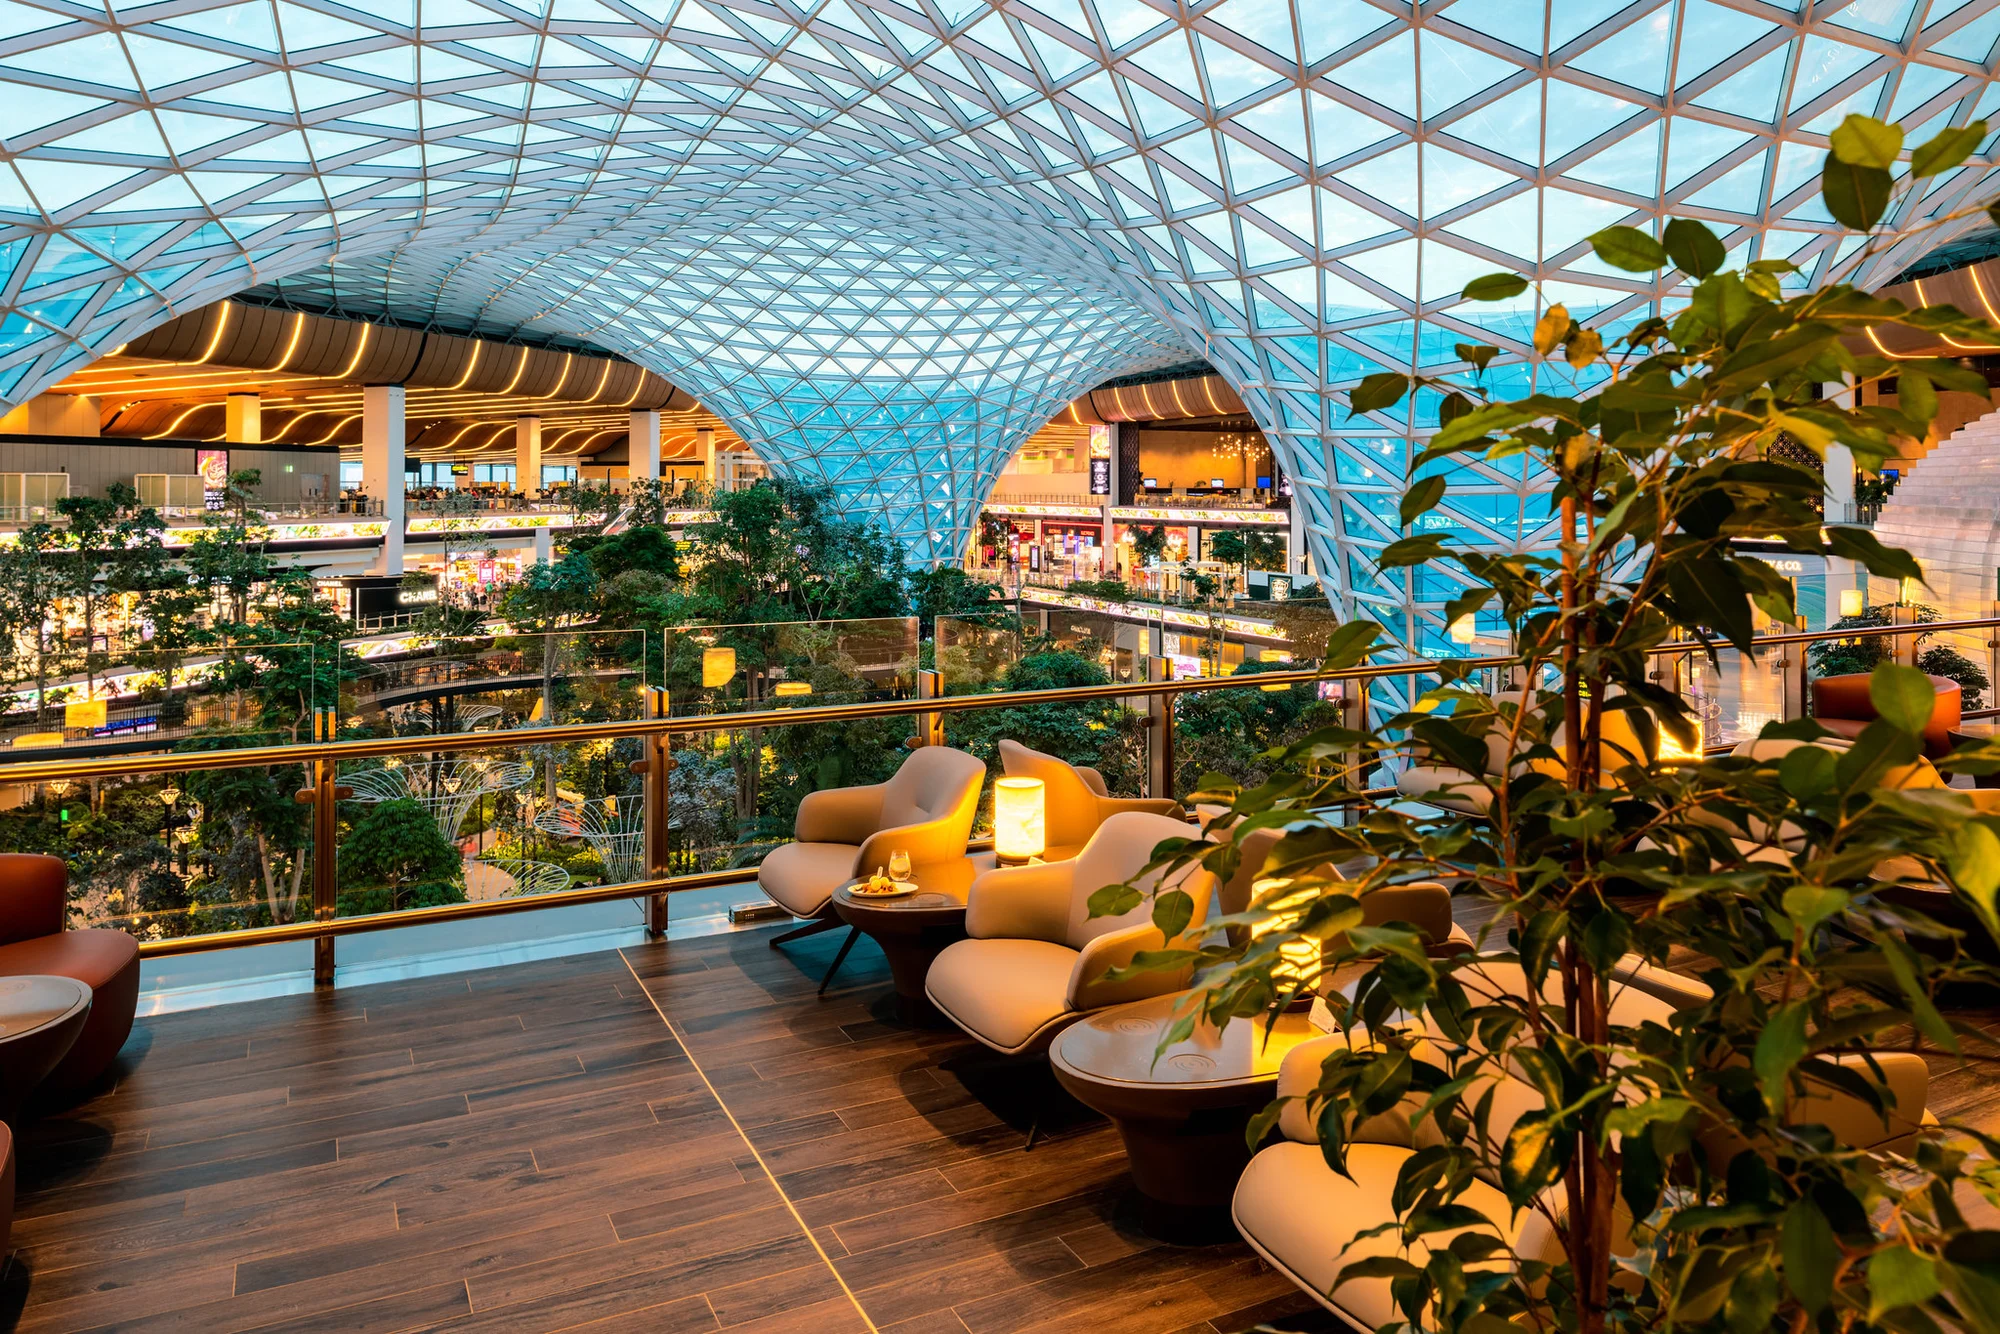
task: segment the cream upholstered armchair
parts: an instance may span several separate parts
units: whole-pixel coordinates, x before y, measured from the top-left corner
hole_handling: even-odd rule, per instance
[[[1414,1101],[1362,1122],[1350,1137],[1346,1177],[1334,1172],[1321,1153],[1315,1118],[1319,1108],[1306,1100],[1320,1082],[1322,1062],[1349,1039],[1336,1035],[1300,1043],[1282,1061],[1275,1094],[1289,1099],[1278,1120],[1279,1140],[1257,1153],[1238,1182],[1232,1204],[1232,1220],[1249,1244],[1297,1286],[1358,1328],[1376,1328],[1399,1319],[1388,1278],[1359,1279],[1336,1285],[1342,1265],[1374,1256],[1397,1254],[1422,1267],[1429,1247],[1421,1239],[1402,1252],[1397,1232],[1362,1238],[1360,1233],[1396,1217],[1392,1202],[1402,1166],[1421,1150],[1444,1142],[1431,1120],[1413,1119]],[[1914,1053],[1880,1052],[1868,1057],[1844,1052],[1834,1059],[1857,1070],[1871,1057],[1895,1102],[1886,1116],[1846,1091],[1809,1080],[1788,1117],[1794,1124],[1824,1123],[1843,1144],[1907,1153],[1921,1127],[1937,1123],[1926,1107],[1929,1074],[1922,1058]],[[1701,1003],[1709,996],[1705,985],[1627,956],[1614,971],[1613,1023],[1668,1022],[1674,1010]],[[1534,1209],[1512,1210],[1498,1184],[1481,1172],[1458,1202],[1481,1212],[1524,1260],[1561,1261],[1560,1238],[1544,1213]],[[1521,1080],[1494,1073],[1488,1133],[1498,1145],[1521,1116],[1544,1106],[1539,1095]],[[1701,1148],[1718,1173],[1744,1144],[1717,1126],[1701,1134]],[[1478,970],[1495,990],[1519,992],[1525,985],[1517,966],[1496,961]],[[1560,1217],[1567,1207],[1560,1184],[1542,1196],[1550,1214]],[[1629,1254],[1629,1221],[1619,1205],[1615,1249]],[[1469,1104],[1483,1096],[1476,1088],[1465,1095]]]
[[[1039,779],[1045,784],[1044,821],[1046,845],[1042,860],[1049,862],[1073,859],[1105,820],[1122,811],[1137,811],[1175,817],[1181,815],[1181,804],[1170,798],[1119,798],[1111,796],[1102,776],[1094,767],[1078,766],[1004,738],[997,745],[1006,776]]]
[[[1162,840],[1195,835],[1193,826],[1162,815],[1126,811],[1110,816],[1072,861],[989,870],[975,881],[969,896],[965,939],[948,946],[931,965],[924,988],[929,999],[952,1022],[988,1047],[1010,1056],[1044,1050],[1065,1025],[1097,1009],[1182,990],[1188,983],[1187,972],[1151,972],[1119,983],[1105,980],[1106,972],[1130,962],[1138,952],[1172,945],[1152,923],[1150,900],[1119,917],[1089,917],[1089,896],[1109,884],[1159,882],[1158,874],[1134,881]],[[1214,876],[1197,865],[1178,869],[1167,886],[1183,889],[1195,900],[1189,934],[1200,932],[1214,887]]]
[[[949,747],[927,746],[908,754],[896,774],[884,783],[812,792],[802,801],[795,820],[795,842],[772,849],[758,869],[758,884],[769,898],[798,917],[812,919],[807,925],[772,938],[772,947],[842,925],[832,909],[832,895],[837,888],[888,863],[892,850],[908,850],[913,865],[920,866],[964,857],[985,776],[985,765],[967,753]],[[827,976],[831,977],[854,939],[852,931]]]

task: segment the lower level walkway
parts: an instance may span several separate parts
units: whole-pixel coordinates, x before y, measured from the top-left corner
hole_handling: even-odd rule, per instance
[[[1091,1334],[1233,1334],[1269,1320],[1294,1331],[1331,1329],[1328,1318],[1239,1244],[1176,1249],[1137,1231],[1117,1135],[1061,1094],[1043,1065],[1006,1064],[954,1032],[912,1030],[893,1022],[886,966],[865,943],[824,999],[813,994],[836,934],[772,952],[766,932],[744,932],[145,1018],[128,1046],[115,1088],[24,1129],[14,1255],[0,1279],[0,1331],[245,1331],[684,1331],[971,1334],[1090,1330]],[[1040,1111],[1046,1139],[1022,1152],[1026,1125]]]

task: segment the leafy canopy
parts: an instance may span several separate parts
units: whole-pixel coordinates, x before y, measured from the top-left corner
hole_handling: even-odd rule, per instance
[[[1850,746],[1807,719],[1778,724],[1728,754],[1704,755],[1691,702],[1672,689],[1673,642],[1753,650],[1753,605],[1784,622],[1795,616],[1790,583],[1735,539],[1776,537],[1789,550],[1853,560],[1878,577],[1922,579],[1918,563],[1861,528],[1822,525],[1819,476],[1778,447],[1846,445],[1867,469],[1931,425],[1939,389],[1987,393],[1984,377],[1947,358],[1886,359],[1862,332],[1897,325],[1936,341],[1992,346],[2000,332],[1950,307],[1913,308],[1836,283],[1806,291],[1786,260],[1728,266],[1724,240],[1699,220],[1672,219],[1656,232],[1612,226],[1591,239],[1602,263],[1675,288],[1660,313],[1604,332],[1538,293],[1530,359],[1566,368],[1541,384],[1595,383],[1597,392],[1491,397],[1481,387],[1498,346],[1461,344],[1462,371],[1445,376],[1371,375],[1349,395],[1355,415],[1388,410],[1421,388],[1439,395],[1438,427],[1416,456],[1400,519],[1414,530],[1381,553],[1382,569],[1448,562],[1467,580],[1443,621],[1484,610],[1512,636],[1508,665],[1489,674],[1441,663],[1436,684],[1375,726],[1327,726],[1271,752],[1272,777],[1249,789],[1211,774],[1198,798],[1228,804],[1235,827],[1158,856],[1229,875],[1258,830],[1275,832],[1253,903],[1197,948],[1139,959],[1134,967],[1195,967],[1198,999],[1163,1040],[1184,1037],[1196,1019],[1264,1021],[1289,1001],[1322,992],[1337,1025],[1304,1108],[1327,1165],[1343,1174],[1357,1138],[1413,1139],[1386,1214],[1360,1236],[1389,1238],[1389,1253],[1345,1264],[1339,1283],[1383,1278],[1411,1327],[1485,1334],[1511,1328],[1844,1331],[2000,1330],[2000,1233],[1968,1219],[1961,1198],[2000,1203],[2000,1143],[1978,1125],[1923,1126],[1885,1050],[1991,1064],[1993,1041],[1949,1017],[1941,999],[1957,984],[2000,984],[2000,804],[1943,785],[1949,774],[2000,772],[2000,744],[1925,759],[1920,748],[1933,690],[1921,673],[1884,663],[1870,681],[1878,718]],[[1861,233],[1984,140],[1983,122],[1906,148],[1900,128],[1851,116],[1834,134],[1820,189],[1832,216]],[[1559,538],[1542,551],[1476,551],[1420,524],[1462,481],[1469,458],[1547,474]],[[1432,940],[1370,907],[1379,890],[1424,880],[1449,884],[1468,920],[1488,922],[1476,953]],[[1410,765],[1448,766],[1480,817],[1413,803],[1352,807],[1359,788]],[[1330,668],[1362,662],[1379,634],[1364,620],[1327,636]],[[1525,277],[1499,273],[1467,285],[1469,301],[1513,300],[1533,288]],[[1509,1215],[1538,1214],[1554,1245],[1518,1254]],[[1173,935],[1185,895],[1157,897],[1154,923]],[[1893,409],[1822,385],[1894,388]],[[1251,1127],[1253,1144],[1274,1129],[1283,1101]],[[1647,967],[1700,980],[1669,989]]]

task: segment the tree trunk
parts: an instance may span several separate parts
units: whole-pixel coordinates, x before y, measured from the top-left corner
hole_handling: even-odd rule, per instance
[[[268,909],[274,923],[281,923],[290,919],[281,917],[277,886],[266,836],[260,831],[256,837],[261,871]]]

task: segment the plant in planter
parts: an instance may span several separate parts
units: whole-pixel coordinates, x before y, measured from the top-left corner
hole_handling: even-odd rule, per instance
[[[2000,1142],[1973,1125],[1913,1126],[1922,1109],[1899,1104],[1879,1053],[1891,1047],[1991,1062],[1992,1042],[1941,1013],[1940,988],[1992,976],[1928,906],[1953,906],[1976,931],[2000,932],[2000,813],[1937,783],[1917,751],[1932,692],[1919,673],[1887,663],[1873,672],[1877,720],[1848,748],[1805,720],[1773,725],[1739,756],[1663,760],[1663,742],[1694,748],[1689,704],[1648,676],[1649,650],[1690,633],[1712,649],[1751,643],[1753,603],[1783,622],[1794,616],[1790,583],[1731,539],[1777,535],[1790,550],[1850,557],[1881,577],[1922,577],[1914,561],[1856,527],[1821,528],[1819,474],[1771,456],[1775,441],[1847,445],[1868,469],[1929,425],[1940,387],[1985,393],[1984,379],[1949,360],[1886,360],[1849,336],[1890,323],[1979,344],[2000,333],[1947,307],[1913,310],[1840,285],[1800,291],[1782,260],[1727,269],[1725,243],[1699,221],[1673,219],[1656,236],[1616,226],[1591,238],[1601,261],[1651,282],[1676,268],[1692,286],[1680,311],[1599,332],[1550,302],[1534,327],[1533,352],[1596,381],[1597,393],[1486,401],[1477,380],[1498,349],[1461,344],[1464,377],[1372,376],[1351,394],[1355,413],[1391,406],[1420,389],[1441,405],[1438,430],[1416,457],[1400,518],[1413,528],[1454,486],[1466,455],[1547,473],[1563,537],[1552,551],[1479,552],[1424,531],[1385,549],[1385,569],[1447,558],[1473,579],[1446,620],[1492,606],[1514,634],[1513,693],[1487,694],[1449,661],[1413,708],[1376,730],[1325,728],[1271,755],[1273,774],[1253,789],[1211,775],[1199,797],[1232,807],[1234,836],[1163,843],[1156,859],[1231,873],[1250,832],[1277,829],[1253,903],[1197,948],[1144,957],[1134,967],[1196,967],[1197,991],[1164,1042],[1205,1020],[1263,1022],[1292,999],[1323,993],[1334,1021],[1312,1085],[1281,1100],[1250,1129],[1317,1139],[1325,1215],[1300,1222],[1342,1256],[1332,1301],[1374,1293],[1373,1323],[1479,1334],[1515,1329],[2000,1330],[2000,1234],[1968,1221],[1961,1199],[2000,1196]],[[1984,139],[1984,123],[1946,132],[1906,154],[1899,129],[1851,115],[1833,136],[1821,193],[1836,220],[1867,233],[1897,196],[1963,160]],[[1331,808],[1386,758],[1454,767],[1485,799],[1484,819],[1382,806],[1349,819]],[[1386,886],[1443,879],[1487,926],[1480,954],[1437,949],[1406,924],[1367,922],[1369,898]],[[1845,379],[1896,383],[1896,409],[1821,399],[1818,386]],[[1327,666],[1359,663],[1379,632],[1361,621],[1328,635]],[[1639,1003],[1645,965],[1678,971],[1679,1007]],[[1186,894],[1155,896],[1151,916],[1171,940],[1189,920]],[[2000,746],[1984,744],[1940,762],[1944,771],[2000,771]],[[1517,296],[1527,280],[1495,274],[1465,289],[1474,300]],[[1409,1146],[1390,1175],[1356,1143],[1387,1138]],[[1093,898],[1093,912],[1132,910],[1140,891],[1112,885]],[[1909,1133],[1857,1142],[1852,1127],[1873,1120]]]
[[[1820,641],[1807,649],[1808,661],[1815,677],[1865,673],[1890,657],[1890,641],[1885,636],[1866,636],[1848,640]],[[1984,706],[1984,693],[1992,684],[1980,666],[1948,645],[1938,644],[1920,651],[1915,659],[1918,670],[1957,681],[1962,688],[1962,708],[1977,709]],[[1857,615],[1839,619],[1830,627],[1831,631],[1890,625],[1890,608],[1900,603],[1871,607]],[[1922,604],[1911,604],[1917,625],[1939,620],[1937,608]]]

